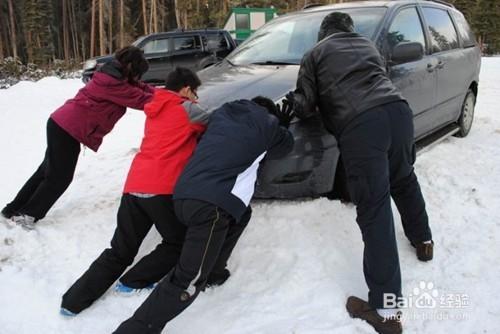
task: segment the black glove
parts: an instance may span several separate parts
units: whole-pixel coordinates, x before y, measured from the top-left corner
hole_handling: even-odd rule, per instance
[[[293,119],[294,115],[293,103],[286,97],[286,98],[282,100],[282,104],[281,106],[277,104],[277,111],[276,116],[279,120],[280,125],[285,127],[288,128],[292,119]],[[286,95],[288,96],[290,93]]]
[[[285,99],[293,106],[295,102],[295,95],[293,91],[288,92],[285,96]]]

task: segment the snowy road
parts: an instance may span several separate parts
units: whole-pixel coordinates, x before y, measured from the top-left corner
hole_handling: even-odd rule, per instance
[[[278,334],[375,333],[365,322],[349,319],[344,307],[347,296],[356,295],[365,298],[367,292],[362,273],[362,240],[355,219],[355,207],[324,199],[295,202],[265,202],[254,205],[254,217],[229,263],[233,275],[224,286],[204,292],[187,311],[166,326],[168,333],[239,334]],[[464,139],[450,138],[419,157],[416,168],[426,199],[436,244],[434,261],[427,263],[418,262],[411,247],[403,235],[399,216],[395,213],[402,270],[404,295],[415,301],[427,300],[436,302],[433,308],[412,307],[405,310],[405,333],[498,333],[500,329],[500,114],[500,58],[484,58],[475,123],[469,136]],[[115,218],[124,178],[142,133],[143,119],[141,112],[129,111],[106,140],[99,154],[88,151],[81,155],[74,182],[66,193],[33,233],[0,224],[0,334],[110,333],[135,310],[147,294],[124,297],[109,291],[104,297],[74,319],[63,319],[58,313],[61,295],[108,244],[115,226]],[[0,206],[8,202],[42,159],[45,143],[45,123],[48,115],[81,87],[79,80],[62,80],[47,78],[37,83],[23,82],[7,90],[0,90]],[[157,233],[150,233],[140,254],[150,251],[158,241]]]

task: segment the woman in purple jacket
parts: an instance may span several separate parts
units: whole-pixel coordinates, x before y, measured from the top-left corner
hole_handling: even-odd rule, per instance
[[[80,143],[96,152],[101,144],[104,136],[111,131],[116,123],[124,114],[127,107],[143,110],[144,106],[152,97],[154,89],[138,80],[148,69],[148,64],[140,48],[129,46],[116,52],[114,60],[102,66],[94,75],[91,81],[77,93],[75,97],[69,100],[52,114],[47,123],[47,148],[43,162],[32,176],[21,189],[13,201],[7,205],[1,212],[3,216],[28,229],[34,228],[35,222],[43,218],[56,201],[64,192],[72,181],[80,150]]]

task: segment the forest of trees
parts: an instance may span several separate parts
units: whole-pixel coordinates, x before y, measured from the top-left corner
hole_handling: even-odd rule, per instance
[[[17,57],[22,63],[33,63],[39,66],[52,65],[57,58],[69,64],[78,65],[84,60],[94,56],[111,53],[117,49],[131,42],[141,35],[180,28],[222,27],[231,7],[267,7],[274,6],[280,14],[297,10],[309,3],[328,3],[343,2],[343,0],[255,0],[251,1],[241,0],[0,0],[0,60],[9,57]],[[452,3],[464,13],[471,24],[481,45],[487,53],[500,53],[500,0],[453,0]]]

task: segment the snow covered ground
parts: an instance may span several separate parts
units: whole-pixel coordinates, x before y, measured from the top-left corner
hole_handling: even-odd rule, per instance
[[[362,274],[362,240],[355,219],[355,207],[324,199],[289,202],[259,202],[254,205],[254,217],[236,249],[229,265],[233,275],[224,286],[204,292],[190,308],[166,326],[168,333],[299,334],[354,333],[374,333],[370,326],[358,320],[349,319],[344,307],[347,296],[354,295],[366,298],[367,291]],[[475,123],[467,139],[450,138],[419,157],[416,167],[426,199],[436,245],[434,262],[420,263],[402,232],[399,216],[395,213],[405,295],[412,300],[413,307],[404,310],[406,333],[498,333],[500,329],[500,145],[500,58],[484,58]],[[142,133],[143,117],[139,111],[129,111],[107,138],[98,155],[88,150],[81,156],[73,184],[34,232],[27,232],[17,227],[9,229],[0,223],[0,334],[111,333],[147,296],[146,291],[128,298],[109,291],[91,307],[73,319],[64,319],[58,314],[61,295],[108,244],[115,226],[115,216],[125,176]],[[81,81],[46,78],[36,83],[22,82],[7,90],[0,91],[0,202],[2,206],[10,200],[42,160],[45,147],[45,123],[49,114],[82,86]],[[148,237],[139,254],[146,254],[159,240],[155,230]],[[436,304],[433,308],[417,307],[424,297]]]

